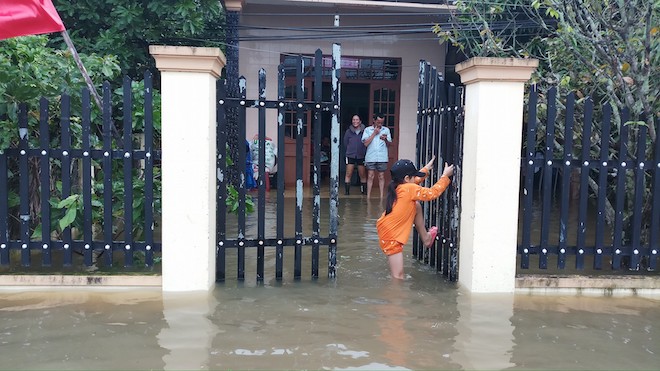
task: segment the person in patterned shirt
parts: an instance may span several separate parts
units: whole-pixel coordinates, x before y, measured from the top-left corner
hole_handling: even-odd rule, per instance
[[[391,133],[388,127],[383,126],[385,119],[384,114],[378,113],[374,115],[373,125],[366,128],[363,133],[362,138],[363,144],[367,147],[364,162],[365,167],[367,170],[367,177],[366,192],[367,198],[371,197],[371,190],[376,172],[378,174],[378,178],[380,193],[380,200],[384,199],[385,181],[384,172],[387,170],[389,157],[388,156],[388,148],[392,141]]]

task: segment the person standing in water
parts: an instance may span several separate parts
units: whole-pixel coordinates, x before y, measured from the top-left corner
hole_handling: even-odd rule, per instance
[[[378,179],[380,191],[380,195],[381,201],[384,197],[385,191],[385,180],[384,173],[387,169],[389,160],[388,153],[388,146],[393,142],[389,128],[383,125],[385,118],[383,114],[377,113],[374,117],[373,125],[366,128],[362,136],[362,141],[367,148],[365,156],[365,167],[368,171],[367,180],[367,198],[370,198],[371,190],[376,172],[378,172]]]
[[[391,170],[392,179],[388,187],[387,199],[385,205],[385,210],[376,223],[380,247],[387,256],[392,278],[399,279],[404,279],[403,258],[403,247],[408,241],[413,223],[421,238],[425,247],[430,247],[433,243],[437,234],[437,227],[432,227],[427,231],[425,227],[423,213],[420,201],[430,201],[439,197],[450,184],[450,179],[454,171],[454,166],[446,163],[442,175],[434,185],[429,188],[423,187],[419,185],[431,170],[435,160],[435,156],[419,171],[410,160],[401,159],[394,164]]]
[[[350,192],[351,180],[355,167],[357,167],[361,185],[361,193],[366,194],[366,184],[367,178],[364,163],[366,148],[362,142],[362,134],[365,128],[359,116],[357,114],[352,116],[351,124],[345,133],[343,141],[346,151],[345,194],[349,196]]]

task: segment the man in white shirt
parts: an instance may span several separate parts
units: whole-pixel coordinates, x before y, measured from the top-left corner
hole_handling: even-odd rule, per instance
[[[388,147],[392,141],[390,130],[383,125],[385,118],[383,114],[378,113],[374,115],[373,125],[366,128],[362,137],[362,141],[367,148],[365,158],[365,167],[368,171],[367,182],[367,198],[370,198],[371,189],[373,184],[375,173],[378,172],[378,177],[380,192],[380,198],[383,199],[385,194],[385,179],[384,172],[387,170],[389,157],[388,156]]]

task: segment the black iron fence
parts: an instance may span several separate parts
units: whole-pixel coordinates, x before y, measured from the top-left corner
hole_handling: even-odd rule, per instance
[[[103,86],[102,109],[91,105],[89,90],[83,90],[81,102],[74,102],[69,95],[63,93],[57,103],[42,98],[38,107],[20,104],[18,109],[17,136],[9,148],[0,149],[0,265],[5,272],[36,271],[45,268],[58,271],[67,271],[66,267],[96,267],[101,269],[122,266],[131,268],[152,267],[160,258],[161,245],[155,233],[155,222],[160,211],[160,175],[159,124],[154,131],[152,76],[147,72],[144,81],[144,89],[135,88],[129,78],[124,79],[123,87],[116,92],[121,96],[120,115],[113,115],[111,86],[106,82]],[[143,107],[134,109],[134,98],[138,98]]]
[[[459,243],[460,191],[461,178],[459,170],[462,164],[463,150],[463,89],[446,83],[436,68],[424,61],[420,61],[417,122],[417,166],[422,166],[435,155],[436,159],[436,170],[426,182],[434,183],[441,174],[445,162],[455,165],[456,171],[449,188],[440,198],[431,202],[422,203],[427,228],[434,225],[438,227],[438,242],[428,249],[424,248],[415,229],[413,233],[413,254],[417,260],[422,261],[436,268],[436,271],[441,272],[452,281],[458,280],[458,253]]]
[[[256,263],[256,281],[264,281],[266,259],[274,259],[274,276],[276,280],[283,280],[285,254],[292,248],[294,280],[302,277],[303,247],[309,247],[309,260],[312,278],[319,277],[320,247],[327,246],[327,277],[336,277],[338,183],[339,159],[339,69],[340,47],[334,44],[331,68],[324,68],[322,51],[318,49],[313,57],[298,56],[297,67],[287,86],[284,66],[278,66],[278,100],[266,100],[266,71],[259,70],[258,87],[259,96],[255,99],[246,99],[247,80],[241,76],[239,83],[239,97],[227,97],[225,81],[218,81],[218,103],[217,107],[218,127],[217,143],[218,153],[218,183],[216,281],[225,281],[229,262],[235,264],[237,281],[245,280],[246,264]],[[227,171],[226,151],[227,147],[227,111],[233,107],[238,107],[238,138],[246,138],[246,114],[248,109],[258,111],[258,182],[256,198],[256,231],[248,230],[247,215],[248,190],[245,173],[241,173],[238,186],[233,188],[225,175]],[[269,224],[266,215],[267,194],[265,165],[266,115],[267,110],[277,110],[277,173],[275,225]],[[323,235],[321,227],[321,121],[323,112],[331,113],[331,129],[330,187],[327,208],[329,214],[327,234]],[[308,130],[312,133],[311,197],[306,197],[312,206],[311,221],[311,230],[304,229],[303,210],[306,198],[304,186],[311,183],[304,177],[305,137]],[[284,121],[288,118],[295,121],[294,161],[288,163],[286,159],[285,127],[293,123]],[[292,197],[285,198],[285,174],[288,166],[295,166],[295,187],[290,188]],[[322,101],[323,75],[331,75],[332,97],[331,101]],[[246,162],[246,146],[238,145],[237,167],[241,170]],[[235,221],[227,212],[227,199],[234,196],[237,203]],[[312,99],[306,99],[305,79],[313,79]],[[294,205],[294,220],[286,220],[285,213],[286,205]],[[247,262],[246,249],[256,249],[256,262]],[[306,69],[302,58],[313,58],[312,68]],[[285,227],[292,227],[293,231],[287,231]],[[230,188],[236,195],[228,194]],[[284,93],[293,90],[293,95]]]
[[[577,99],[573,92],[563,100],[558,98],[556,87],[543,94],[534,87],[530,91],[526,125],[525,151],[522,161],[522,210],[518,249],[520,269],[524,272],[535,267],[543,270],[568,268],[581,270],[624,269],[643,272],[656,270],[660,245],[660,142],[649,133],[654,131],[644,121],[631,121],[628,109],[617,111],[610,106],[596,107],[589,98]],[[656,118],[654,132],[658,133],[658,123]]]

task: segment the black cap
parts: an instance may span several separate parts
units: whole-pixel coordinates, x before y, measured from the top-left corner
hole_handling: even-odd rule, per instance
[[[426,174],[417,170],[416,166],[409,160],[403,159],[398,161],[392,166],[391,171],[392,178],[397,179],[402,179],[406,176],[411,176],[424,177]]]

